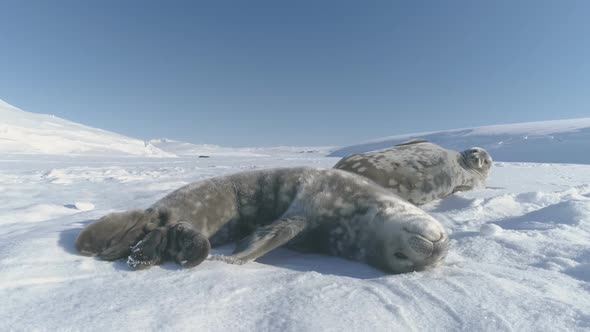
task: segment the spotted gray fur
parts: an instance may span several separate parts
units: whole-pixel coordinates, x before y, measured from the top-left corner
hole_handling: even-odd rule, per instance
[[[445,149],[432,143],[422,140],[412,140],[390,148],[359,154],[354,154],[341,159],[334,167],[364,176],[384,187],[389,189],[401,197],[417,205],[421,205],[437,199],[443,198],[458,191],[465,191],[484,186],[492,164],[491,156],[483,149],[475,147],[461,152]]]
[[[438,265],[445,258],[448,248],[448,236],[443,226],[425,212],[365,178],[340,170],[320,170],[309,168],[281,168],[240,173],[193,183],[172,192],[148,209],[111,214],[86,227],[77,238],[76,246],[80,252],[109,260],[128,257],[128,264],[134,268],[148,267],[166,260],[173,260],[184,266],[196,266],[208,256],[210,246],[218,246],[237,241],[237,246],[232,256],[215,258],[236,264],[252,261],[277,247],[285,245],[296,250],[329,254],[367,263],[388,272],[395,273],[419,270]]]

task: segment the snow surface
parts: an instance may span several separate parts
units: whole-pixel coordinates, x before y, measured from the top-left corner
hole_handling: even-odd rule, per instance
[[[448,228],[453,244],[444,265],[429,271],[390,276],[365,265],[338,258],[279,249],[253,263],[237,266],[209,260],[194,269],[182,269],[171,262],[144,271],[131,271],[123,261],[105,262],[77,254],[73,242],[83,227],[106,213],[147,207],[169,192],[192,181],[245,170],[283,166],[331,167],[339,158],[326,157],[331,147],[293,147],[227,148],[161,139],[147,142],[66,121],[52,116],[25,112],[0,101],[0,291],[0,331],[113,330],[242,331],[589,331],[590,323],[590,165],[496,162],[485,190],[462,193],[422,206]],[[383,148],[418,136],[458,151],[474,145],[486,148],[496,160],[574,163],[590,163],[590,119],[569,120],[485,127],[390,137],[333,152],[334,156]],[[213,250],[213,254],[231,253],[232,245]]]
[[[422,138],[450,149],[461,150],[476,146],[486,149],[495,161],[563,163],[590,164],[590,118],[521,123],[450,130],[446,131],[406,134],[386,137],[359,144],[341,148],[334,151],[329,155],[343,157],[353,153],[359,153],[386,148],[405,141],[416,138]]]
[[[123,261],[107,262],[79,255],[74,248],[74,240],[83,226],[106,213],[146,207],[177,187],[195,180],[249,169],[301,165],[330,168],[338,159],[324,157],[319,153],[287,153],[281,148],[281,153],[264,157],[174,158],[87,158],[0,156],[0,308],[0,330],[39,331],[74,330],[105,331],[173,330],[178,331],[584,331],[590,328],[590,165],[512,163],[496,162],[485,190],[457,194],[423,207],[448,228],[453,242],[449,256],[443,265],[433,270],[399,275],[386,275],[368,266],[338,258],[279,249],[255,262],[240,266],[209,260],[192,269],[183,269],[172,263],[140,271],[131,271]],[[214,254],[231,252],[232,245],[213,250]]]

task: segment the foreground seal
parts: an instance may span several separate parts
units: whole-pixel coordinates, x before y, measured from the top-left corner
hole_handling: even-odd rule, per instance
[[[364,176],[384,187],[389,189],[401,197],[417,205],[421,205],[437,199],[443,198],[458,191],[465,191],[484,186],[492,164],[492,160],[490,156],[484,149],[476,147],[460,152],[446,149],[424,140],[412,140],[389,148],[360,154],[354,154],[341,159],[334,167]]]
[[[367,263],[387,272],[396,273],[420,270],[439,264],[445,258],[448,248],[448,236],[443,226],[427,213],[362,177],[340,170],[320,170],[308,168],[281,168],[240,173],[193,183],[176,190],[157,202],[149,209],[110,214],[87,226],[76,239],[76,248],[84,254],[96,255],[105,260],[114,260],[127,257],[129,265],[134,268],[149,266],[171,259],[186,267],[198,266],[208,255],[210,247],[239,241],[233,255],[218,258],[227,262],[241,264],[255,259],[278,247],[287,244],[292,249],[329,254]]]

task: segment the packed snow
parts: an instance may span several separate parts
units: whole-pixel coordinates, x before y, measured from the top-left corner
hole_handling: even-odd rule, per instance
[[[153,330],[197,331],[589,331],[590,323],[590,165],[514,162],[495,162],[486,189],[459,193],[422,207],[446,226],[452,239],[450,253],[443,265],[431,270],[390,276],[366,265],[334,257],[278,249],[254,262],[239,266],[208,260],[193,269],[183,269],[171,262],[142,271],[132,271],[124,261],[108,262],[77,254],[73,240],[84,226],[108,213],[146,207],[173,190],[193,181],[251,169],[291,166],[332,167],[340,158],[327,156],[331,147],[224,148],[163,140],[147,143],[42,115],[27,113],[5,104],[0,105],[0,213],[0,331],[54,331],[58,330],[119,331]],[[495,159],[512,150],[473,143],[469,137],[484,137],[491,142],[512,142],[534,152],[549,149],[544,159],[571,163],[546,142],[551,137],[563,139],[567,147],[578,145],[579,164],[587,158],[586,122],[578,120],[521,125],[480,128],[434,134],[451,148],[462,149],[470,145],[484,145]],[[371,144],[386,144],[424,135],[410,135]],[[231,254],[232,245],[214,249],[212,254]],[[527,137],[525,143],[507,138]]]
[[[359,144],[341,148],[334,151],[329,155],[341,157],[354,153],[359,153],[386,148],[405,141],[418,138],[427,140],[449,149],[462,150],[476,146],[486,149],[496,161],[590,164],[590,118],[573,119],[523,123],[489,126],[433,132],[398,135],[382,138]]]
[[[0,157],[0,246],[0,320],[3,330],[126,330],[289,331],[432,331],[441,330],[490,331],[588,330],[590,326],[590,166],[580,165],[517,163],[495,163],[487,188],[479,191],[462,193],[428,204],[424,208],[444,224],[451,234],[452,246],[449,256],[443,265],[433,270],[399,275],[387,275],[368,266],[338,258],[279,249],[253,263],[237,266],[209,260],[192,269],[183,269],[171,262],[144,271],[131,271],[123,261],[107,262],[79,255],[74,248],[74,239],[84,226],[106,213],[146,207],[177,187],[192,181],[249,169],[302,165],[330,168],[338,159],[315,154],[294,153],[290,156],[153,159],[56,158],[50,159]],[[231,252],[232,245],[213,250],[214,254]]]

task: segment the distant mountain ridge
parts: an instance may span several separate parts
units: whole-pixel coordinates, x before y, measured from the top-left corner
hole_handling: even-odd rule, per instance
[[[444,131],[407,134],[385,137],[358,144],[340,148],[332,152],[329,156],[340,157],[355,153],[359,153],[386,148],[405,141],[418,138],[427,140],[447,148],[457,150],[462,150],[475,146],[485,148],[492,156],[495,161],[563,163],[590,164],[590,118],[530,122],[448,130]]]

